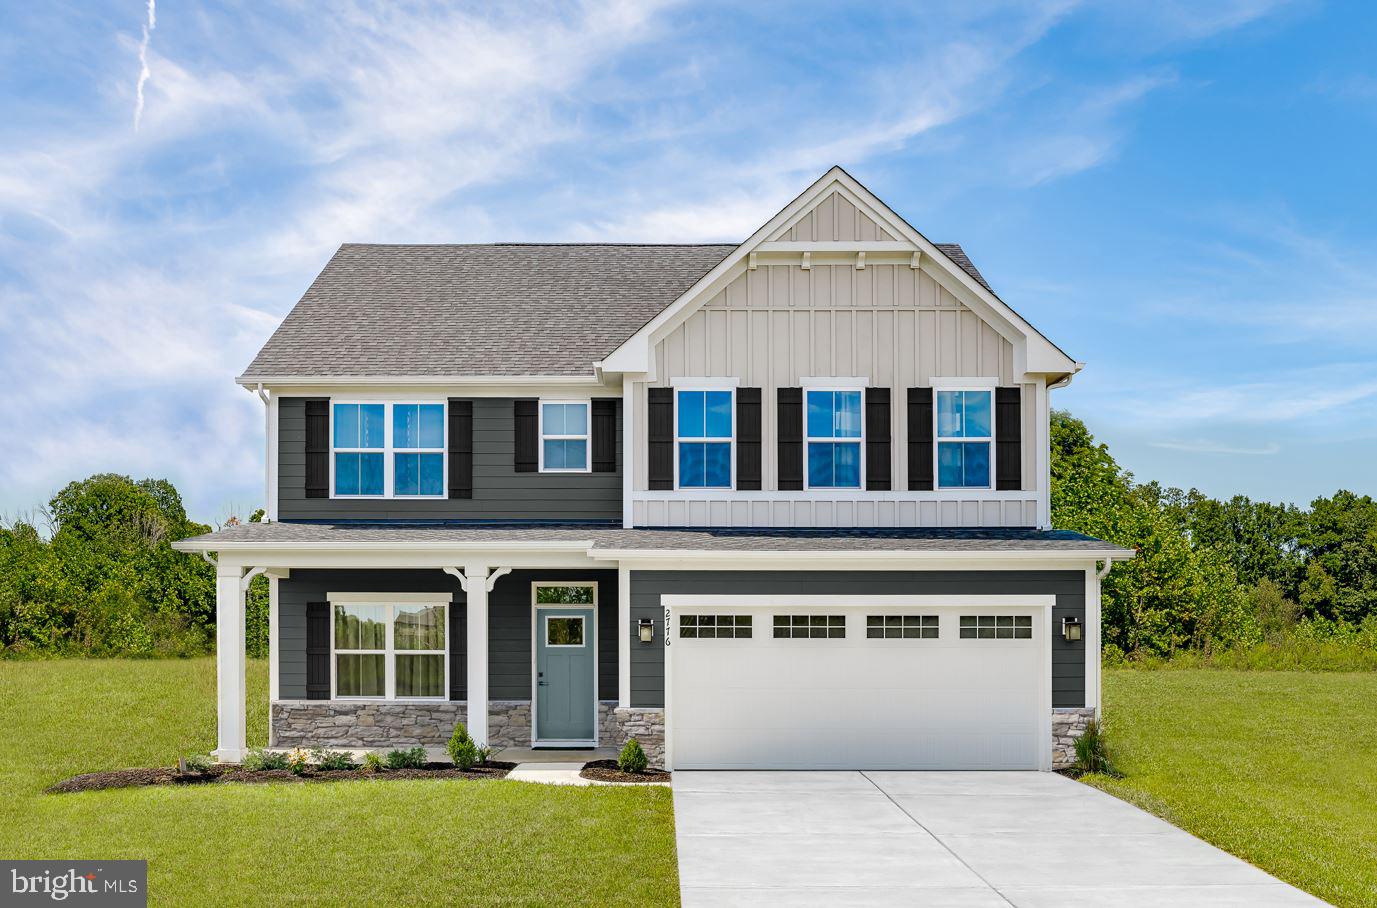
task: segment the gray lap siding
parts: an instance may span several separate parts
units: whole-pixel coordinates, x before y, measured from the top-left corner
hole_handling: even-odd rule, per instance
[[[306,607],[309,602],[324,602],[329,592],[443,592],[455,595],[450,608],[450,652],[451,698],[462,699],[466,696],[467,653],[465,596],[456,580],[439,570],[296,570],[290,579],[279,581],[279,698],[287,700],[306,698]],[[595,581],[599,584],[598,629],[598,698],[612,701],[617,698],[617,571],[561,570],[538,571],[522,570],[500,577],[489,596],[489,698],[495,700],[523,700],[531,697],[531,584],[537,581]]]
[[[634,571],[631,575],[632,625],[647,617],[655,622],[655,646],[633,645],[631,649],[631,706],[636,707],[664,707],[664,627],[661,595],[765,595],[1007,595],[1052,594],[1057,597],[1053,610],[1052,666],[1053,707],[1084,707],[1085,641],[1067,642],[1060,634],[1062,618],[1073,617],[1085,622],[1085,573],[1074,571],[965,571],[887,572],[836,571],[822,572],[740,571]]]
[[[622,419],[620,402],[617,409],[617,472],[561,473],[515,472],[515,434],[513,398],[473,398],[473,497],[469,499],[338,499],[306,497],[306,441],[305,398],[282,398],[279,403],[278,471],[278,517],[282,520],[397,520],[414,519],[491,521],[520,520],[620,522],[622,517]]]

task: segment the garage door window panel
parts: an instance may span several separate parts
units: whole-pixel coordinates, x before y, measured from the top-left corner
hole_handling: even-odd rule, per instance
[[[960,638],[965,639],[1032,639],[1032,616],[990,615],[965,615],[960,617]]]
[[[686,639],[715,638],[719,639],[738,638],[750,638],[752,634],[752,618],[748,615],[685,614],[679,618],[679,637]]]
[[[869,615],[867,619],[867,639],[939,639],[939,615]]]
[[[839,639],[845,637],[846,624],[844,615],[773,615],[773,636],[778,639]]]

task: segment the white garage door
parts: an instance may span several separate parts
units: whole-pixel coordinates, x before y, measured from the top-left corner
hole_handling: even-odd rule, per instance
[[[1045,608],[1005,606],[855,606],[799,605],[797,600],[763,607],[717,606],[704,602],[670,608],[671,634],[667,646],[671,759],[675,769],[1040,769],[1050,733],[1050,671]]]

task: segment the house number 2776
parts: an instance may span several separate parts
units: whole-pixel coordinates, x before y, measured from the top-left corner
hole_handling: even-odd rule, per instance
[[[667,647],[671,645],[671,636],[670,632],[671,618],[671,610],[667,607],[664,612],[664,636],[665,646]]]

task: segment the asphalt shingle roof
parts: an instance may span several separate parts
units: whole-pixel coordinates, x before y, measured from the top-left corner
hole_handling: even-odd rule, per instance
[[[462,376],[590,376],[593,362],[604,358],[738,247],[733,244],[695,245],[581,244],[390,245],[348,244],[342,245],[241,376],[245,380],[294,377]],[[938,244],[940,249],[982,285],[989,287],[958,245]]]
[[[276,522],[241,524],[183,541],[177,547],[192,550],[251,545],[325,546],[390,544],[453,545],[458,552],[465,544],[538,543],[589,544],[593,550],[761,552],[838,551],[989,552],[1037,551],[1050,553],[1117,552],[1128,556],[1129,550],[1071,531],[997,528],[981,529],[905,529],[883,528],[847,529],[628,529],[592,526],[519,526],[315,523]]]

